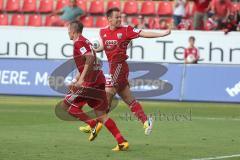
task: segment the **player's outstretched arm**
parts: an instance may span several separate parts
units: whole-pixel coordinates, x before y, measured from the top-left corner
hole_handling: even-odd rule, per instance
[[[171,29],[167,29],[169,30],[165,30],[160,32],[151,32],[141,31],[139,35],[141,36],[139,37],[148,38],[154,38],[163,37],[168,35],[171,34]]]

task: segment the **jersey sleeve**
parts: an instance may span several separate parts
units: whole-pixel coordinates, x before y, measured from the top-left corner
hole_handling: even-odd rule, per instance
[[[187,48],[185,48],[184,51],[184,59],[186,59],[188,54],[187,52]]]
[[[141,31],[141,29],[134,28],[130,26],[128,26],[126,30],[126,35],[128,40],[132,40],[133,39],[138,38]]]
[[[93,53],[92,52],[91,48],[89,44],[83,41],[79,41],[74,44],[74,49],[81,55],[85,55]]]

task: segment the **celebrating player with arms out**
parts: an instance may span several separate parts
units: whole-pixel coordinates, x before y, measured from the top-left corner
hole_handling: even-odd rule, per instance
[[[101,122],[115,138],[118,144],[113,150],[115,151],[126,150],[128,149],[128,143],[123,137],[117,127],[115,123],[112,119],[108,117],[107,113],[108,107],[107,99],[105,89],[105,78],[102,71],[97,62],[95,52],[91,48],[91,43],[84,37],[82,35],[83,26],[81,22],[74,21],[69,24],[68,28],[69,34],[70,39],[74,41],[74,52],[73,54],[75,63],[80,74],[77,75],[76,81],[71,84],[71,92],[67,95],[62,103],[62,107],[66,109],[69,114],[87,123],[92,126],[91,134],[88,140],[92,141],[96,136],[96,132],[100,130],[101,126],[97,121]],[[90,119],[87,115],[78,113],[82,113],[81,106],[79,108],[78,104],[84,104],[86,103],[93,109],[95,114],[96,114],[97,120]]]
[[[108,18],[109,26],[100,30],[100,35],[103,45],[109,63],[110,69],[110,73],[112,80],[113,87],[106,88],[108,99],[108,103],[110,106],[114,95],[118,94],[129,107],[136,117],[143,123],[146,135],[150,134],[152,130],[152,119],[147,117],[143,110],[141,105],[133,96],[130,90],[128,79],[129,71],[128,65],[126,61],[129,58],[126,54],[127,46],[131,40],[139,37],[150,38],[164,37],[170,34],[171,30],[162,31],[161,33],[153,32],[147,32],[134,28],[130,26],[121,26],[121,11],[117,8],[111,8],[106,13]],[[89,126],[84,127],[80,127],[80,130],[84,131],[88,130]],[[96,51],[100,51],[99,47]]]

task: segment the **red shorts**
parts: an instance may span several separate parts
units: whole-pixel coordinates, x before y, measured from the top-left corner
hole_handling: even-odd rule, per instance
[[[75,106],[81,107],[85,104],[89,104],[88,105],[95,110],[102,111],[107,111],[108,109],[108,104],[105,89],[105,84],[101,85],[103,86],[97,87],[85,87],[75,90],[74,93],[70,93],[70,92],[65,96],[64,101],[65,104],[71,106]]]
[[[129,85],[128,78],[129,72],[129,68],[127,63],[126,62],[122,62],[120,63],[111,63],[110,66],[110,73],[112,80],[113,86],[118,90],[116,91],[120,91],[125,88],[125,87]]]

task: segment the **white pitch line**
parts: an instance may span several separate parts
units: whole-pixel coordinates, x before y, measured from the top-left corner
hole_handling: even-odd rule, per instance
[[[191,159],[194,160],[216,160],[223,159],[236,157],[240,157],[240,154],[238,154],[234,155],[225,156],[213,157],[203,158],[195,159]]]

